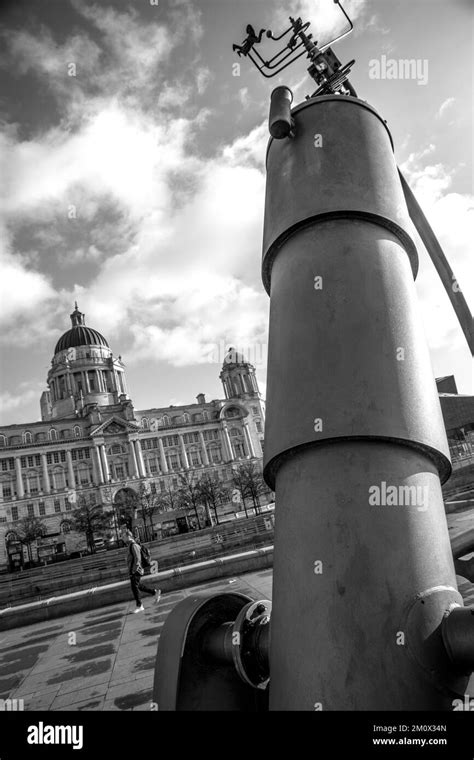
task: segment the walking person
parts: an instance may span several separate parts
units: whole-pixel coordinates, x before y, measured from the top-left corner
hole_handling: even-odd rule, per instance
[[[160,601],[161,594],[161,590],[156,588],[152,589],[141,584],[141,579],[144,574],[141,549],[130,530],[126,529],[122,531],[122,539],[129,548],[127,560],[130,577],[132,591],[136,604],[135,614],[144,610],[140,595],[140,592],[153,596],[156,604]]]

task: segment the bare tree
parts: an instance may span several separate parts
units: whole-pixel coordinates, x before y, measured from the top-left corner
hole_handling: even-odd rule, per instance
[[[178,505],[186,510],[190,509],[194,510],[199,530],[202,526],[199,517],[198,506],[202,506],[203,502],[199,481],[196,477],[194,471],[182,473],[179,474],[179,486],[177,491]]]
[[[144,528],[145,536],[146,541],[151,540],[148,528],[150,528],[151,536],[153,535],[153,515],[157,512],[166,510],[168,500],[156,493],[152,492],[151,488],[142,483],[140,486],[136,503],[136,509],[141,516]]]
[[[92,504],[87,502],[84,496],[79,496],[78,505],[75,510],[71,513],[71,521],[73,529],[80,533],[85,534],[87,543],[92,553],[95,551],[94,540],[95,535],[110,527],[111,515],[105,511],[102,505]]]
[[[235,490],[237,490],[239,495],[247,518],[249,517],[246,503],[245,499],[249,496],[246,479],[240,467],[236,467],[238,468],[233,469],[232,484]]]
[[[228,487],[216,476],[211,476],[208,472],[199,480],[199,490],[203,501],[213,508],[217,524],[219,524],[218,514],[217,509],[218,505],[222,503],[229,498],[230,495]]]
[[[26,516],[20,520],[15,528],[15,532],[19,541],[22,545],[27,547],[29,562],[32,563],[32,556],[31,547],[32,543],[46,533],[46,525],[36,517],[32,516]]]
[[[238,476],[242,481],[243,492],[252,500],[256,512],[257,514],[260,506],[260,497],[269,492],[269,490],[263,479],[261,471],[252,461],[239,466],[237,470]]]

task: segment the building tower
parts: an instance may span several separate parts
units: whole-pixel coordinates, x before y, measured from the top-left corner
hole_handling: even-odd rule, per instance
[[[56,345],[51,368],[48,373],[47,382],[49,390],[43,393],[40,402],[42,420],[60,419],[81,416],[87,406],[94,404],[103,407],[119,403],[119,396],[127,396],[124,366],[120,357],[114,357],[106,339],[97,331],[85,325],[85,317],[75,302],[75,309],[70,316],[72,325],[70,329],[61,336]]]
[[[260,394],[257,382],[255,369],[245,358],[245,357],[234,348],[230,346],[224,359],[222,370],[219,376],[222,382],[226,399],[237,398],[260,398]]]

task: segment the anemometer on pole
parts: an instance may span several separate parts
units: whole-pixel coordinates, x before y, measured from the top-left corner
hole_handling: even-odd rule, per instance
[[[342,66],[329,45],[318,47],[304,21],[290,17],[290,26],[278,36],[268,30],[266,39],[283,43],[269,60],[258,52],[265,31],[247,26],[247,38],[233,50],[250,59],[264,77],[276,76],[306,53],[317,89],[306,100],[292,108],[292,92],[287,86],[276,87],[271,96],[263,245],[262,280],[270,299],[264,478],[276,495],[272,603],[235,594],[191,596],[172,611],[162,632],[156,665],[154,699],[164,710],[451,710],[453,697],[463,698],[474,664],[474,615],[458,593],[441,487],[451,474],[449,448],[427,347],[419,318],[414,282],[419,268],[411,216],[446,282],[449,267],[439,247],[434,251],[427,221],[398,174],[388,125],[372,106],[357,97],[347,78],[354,61]],[[459,317],[461,301],[451,298]]]

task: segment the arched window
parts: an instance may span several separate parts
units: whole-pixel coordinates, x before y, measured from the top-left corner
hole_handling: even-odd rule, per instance
[[[141,424],[142,428],[148,430],[149,428],[149,422],[148,418],[144,417],[143,417],[141,421]]]
[[[24,443],[31,443],[32,441],[32,436],[31,432],[27,431],[23,433],[23,439]]]
[[[170,424],[170,420],[168,415],[164,415],[163,418],[163,424],[167,426],[171,425]]]
[[[185,423],[189,423],[190,421],[190,416],[187,412],[183,414],[183,419]]]
[[[74,436],[77,437],[81,437],[81,428],[78,426],[74,426]]]
[[[60,529],[61,533],[66,534],[70,532],[71,530],[71,523],[68,521],[62,521],[60,525]]]
[[[0,435],[0,447],[3,447],[7,445],[7,440],[5,435],[1,434]]]
[[[49,434],[50,440],[55,441],[57,440],[58,436],[56,429],[52,428],[51,430],[50,428]]]
[[[230,407],[225,411],[225,416],[228,418],[236,418],[240,416],[240,412],[238,408],[236,407]]]

